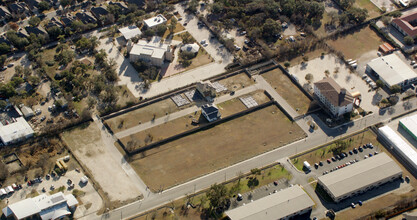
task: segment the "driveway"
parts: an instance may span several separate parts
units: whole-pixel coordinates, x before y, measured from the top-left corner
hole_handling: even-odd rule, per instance
[[[208,28],[204,26],[205,27],[198,27],[198,18],[191,14],[185,14],[183,6],[177,3],[176,9],[183,18],[180,22],[184,27],[198,42],[202,42],[200,41],[205,40],[208,42],[208,46],[205,47],[205,50],[214,58],[215,62],[230,63],[234,57],[231,53],[224,49],[219,48],[221,45],[217,38],[210,38],[211,34]],[[188,24],[184,26],[184,23]]]

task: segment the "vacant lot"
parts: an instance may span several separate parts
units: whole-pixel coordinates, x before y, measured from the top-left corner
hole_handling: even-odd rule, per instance
[[[265,79],[284,99],[297,111],[301,114],[307,113],[310,106],[311,100],[296,86],[293,83],[280,69],[277,68],[273,70],[262,74]]]
[[[120,161],[116,161],[112,156],[112,152],[110,152],[108,146],[105,145],[109,143],[103,141],[102,133],[95,123],[88,123],[68,131],[62,133],[62,140],[66,143],[73,153],[88,169],[92,174],[103,190],[109,197],[110,201],[123,201],[140,196],[140,192],[126,173],[122,168]]]
[[[200,48],[196,57],[191,60],[191,65],[185,68],[184,71],[193,69],[200,66],[207,64],[213,61],[213,60],[209,54],[208,55],[207,51],[202,48]]]
[[[250,96],[254,98],[254,99],[259,105],[267,102],[271,100],[264,94],[264,91],[254,91],[256,92],[249,93],[233,99],[217,104],[218,109],[219,108],[221,115],[223,118],[229,116],[247,109],[247,108],[242,102],[239,98],[242,97],[246,97]]]
[[[232,91],[236,91],[240,89],[248,86],[254,84],[253,80],[250,79],[246,74],[242,73],[220,80],[219,83],[225,86],[228,90]]]
[[[127,149],[131,150],[136,149],[167,138],[195,128],[199,125],[207,123],[207,120],[201,114],[201,112],[197,112],[196,114],[194,113],[175,119],[148,129],[120,139],[121,142],[125,145]],[[199,122],[198,125],[193,125],[192,122],[194,118]]]
[[[369,0],[358,0],[356,1],[355,2],[355,6],[358,6],[356,7],[367,9],[368,11],[369,18],[373,18],[378,16],[381,15],[381,11]]]
[[[154,118],[158,118],[171,113],[178,111],[179,109],[171,99],[166,99],[146,106],[124,114],[110,119],[105,121],[107,123],[114,133],[127,129],[142,123],[150,121]]]
[[[277,106],[270,106],[233,120],[218,125],[210,129],[202,131],[163,145],[156,149],[150,150],[132,159],[131,164],[144,181],[152,190],[159,189],[163,182],[163,188],[168,188],[172,186],[202,175],[219,169],[286,144],[305,136],[305,134],[297,124],[293,123],[281,112]]]
[[[337,50],[342,52],[346,59],[357,59],[363,54],[369,51],[373,50],[377,50],[379,45],[383,42],[376,33],[367,26],[359,30],[352,31],[345,35],[337,37],[339,39],[327,41],[329,44]]]

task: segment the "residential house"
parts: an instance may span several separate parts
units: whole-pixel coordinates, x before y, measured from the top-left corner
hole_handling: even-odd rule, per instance
[[[47,33],[42,27],[38,26],[39,27],[26,26],[25,29],[28,35],[30,36],[31,33],[32,35],[32,33],[36,35],[40,35],[39,34],[47,36]]]
[[[54,17],[46,24],[45,25],[45,29],[48,29],[54,27],[59,27],[61,29],[65,28],[64,27],[64,26],[61,21],[60,21],[55,17]]]
[[[40,4],[41,0],[40,0],[25,0],[26,3],[30,11],[36,14],[38,13],[39,2]]]
[[[147,28],[151,28],[151,29],[156,27],[162,24],[164,24],[168,21],[167,20],[163,15],[159,14],[157,16],[144,20],[144,26]]]
[[[205,118],[210,122],[216,121],[216,120],[220,119],[221,115],[218,108],[213,105],[210,105],[206,104],[208,105],[204,105],[200,108],[202,108],[202,113]]]
[[[76,18],[77,17],[69,15],[67,16],[65,15],[61,17],[61,21],[65,28],[66,27],[71,27],[72,25],[72,24]]]
[[[31,14],[31,13],[26,3],[22,2],[17,2],[8,5],[9,10],[13,19],[17,19],[29,17]]]
[[[98,7],[92,7],[90,11],[91,11],[92,15],[98,20],[101,25],[105,25],[110,24],[109,18],[108,20],[107,17],[109,14],[108,10],[105,8],[101,6]]]
[[[215,88],[213,88],[210,84],[206,83],[202,83],[198,82],[196,86],[196,90],[208,101],[212,101],[216,96],[216,92]]]
[[[339,117],[343,115],[352,111],[353,109],[353,100],[354,100],[352,96],[346,89],[342,88],[338,85],[336,81],[329,77],[314,83],[314,94],[317,99],[326,107],[326,109],[330,111],[333,117]]]
[[[87,12],[77,12],[75,16],[84,24],[93,23],[97,23],[97,19],[91,14],[93,13]]]
[[[10,12],[6,7],[2,6],[0,6],[0,23],[4,23],[4,24],[8,22],[12,17],[11,13]]]

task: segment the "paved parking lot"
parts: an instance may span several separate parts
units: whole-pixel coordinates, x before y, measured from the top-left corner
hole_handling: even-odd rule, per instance
[[[329,71],[328,75],[334,79],[340,86],[346,88],[350,93],[357,91],[361,93],[362,98],[362,102],[360,106],[367,111],[377,112],[379,108],[375,104],[373,101],[375,93],[375,91],[370,91],[369,92],[370,88],[358,73],[351,73],[350,71],[342,61],[334,55],[330,54],[331,55],[325,55],[323,58],[319,57],[310,61],[306,63],[294,66],[289,69],[289,73],[296,76],[300,84],[304,86],[309,84],[305,78],[307,74],[311,73],[313,77],[312,83],[308,86],[312,89],[313,87],[313,83],[319,81],[325,77],[326,77],[326,71]]]
[[[233,209],[240,206],[247,204],[251,202],[272,194],[277,192],[288,187],[288,183],[287,179],[284,178],[277,180],[278,186],[273,183],[266,185],[249,192],[242,194],[242,200],[238,200],[236,195],[230,200],[232,201],[231,205],[229,209]]]
[[[91,183],[84,184],[80,184],[80,178],[84,176],[85,174],[77,172],[74,170],[66,172],[64,176],[58,176],[52,177],[48,179],[44,177],[42,182],[34,184],[30,186],[26,184],[22,184],[23,188],[15,192],[8,197],[4,199],[10,204],[20,201],[27,198],[27,196],[35,191],[39,194],[46,193],[51,195],[51,186],[57,189],[63,186],[66,188],[63,191],[64,194],[71,194],[75,188],[76,189],[85,192],[85,195],[80,198],[82,204],[78,206],[78,207],[73,217],[80,217],[88,214],[97,212],[101,208],[102,204],[102,200],[98,193],[96,192]],[[68,180],[71,179],[74,185],[74,188],[69,188]],[[45,192],[41,191],[45,187]],[[86,205],[88,205],[88,209],[87,210]]]
[[[313,163],[312,165],[311,163],[312,169],[311,173],[317,177],[322,175],[325,171],[329,172],[336,167],[343,165],[353,160],[357,160],[359,162],[365,159],[365,156],[369,157],[369,154],[373,154],[372,155],[376,152],[380,152],[379,148],[374,146],[373,149],[367,148],[362,148],[362,152],[358,150],[357,150],[355,154],[353,150],[352,152],[352,156],[349,152],[350,151],[344,151],[346,152],[348,156],[342,159],[334,161],[329,158],[327,158],[331,160],[331,163],[328,163],[325,158],[322,162],[324,166],[318,166],[318,168],[315,168]],[[319,164],[319,161],[315,162]],[[359,149],[358,146],[357,149]]]

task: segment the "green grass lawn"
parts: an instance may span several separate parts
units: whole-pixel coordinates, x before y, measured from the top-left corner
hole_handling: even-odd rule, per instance
[[[225,185],[228,189],[233,191],[232,188],[234,188],[236,194],[237,193],[244,193],[248,192],[257,188],[271,183],[282,178],[285,178],[289,180],[293,177],[291,175],[283,166],[279,165],[277,165],[270,168],[268,168],[264,170],[258,175],[254,175],[252,174],[245,178],[239,179],[241,180],[236,180]],[[255,177],[257,181],[252,181]]]

